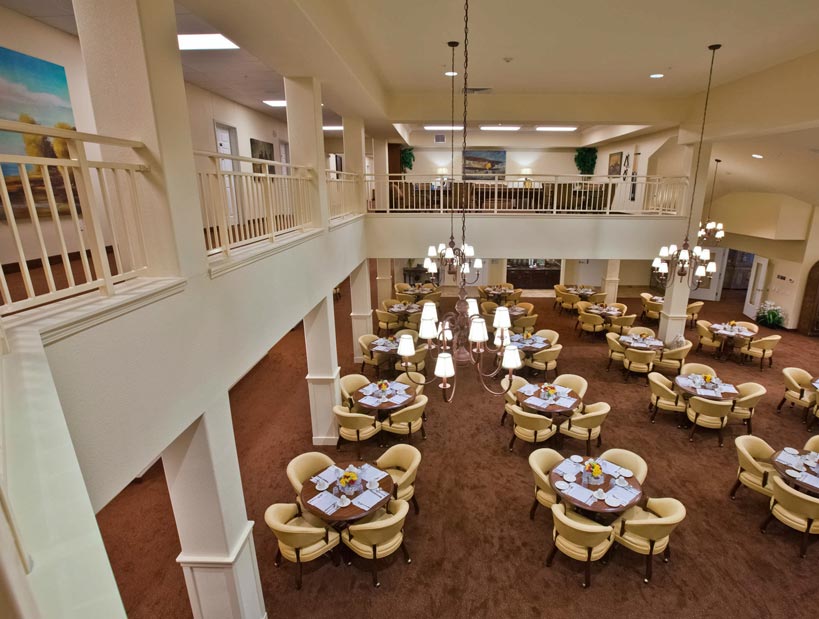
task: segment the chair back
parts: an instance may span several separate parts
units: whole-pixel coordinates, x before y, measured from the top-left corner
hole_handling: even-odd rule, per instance
[[[572,543],[585,548],[593,548],[609,539],[613,530],[611,526],[606,526],[591,522],[581,522],[567,517],[565,504],[559,503],[551,506],[553,517],[554,527],[557,534]]]
[[[546,363],[557,360],[562,350],[563,346],[560,344],[535,352],[532,356],[533,361]]]
[[[747,321],[736,321],[736,327],[742,327],[754,333],[758,333],[759,329],[758,325],[755,323]]]
[[[723,419],[729,414],[733,405],[732,401],[717,401],[704,399],[698,396],[695,396],[689,399],[689,405],[694,412],[701,416],[713,417]]]
[[[803,369],[795,367],[785,367],[782,371],[786,389],[795,392],[800,393],[804,390],[814,390],[811,384],[812,378],[810,373]],[[800,399],[803,397],[800,394]]]
[[[514,290],[515,289],[513,284],[509,282],[502,282],[504,283],[500,283],[499,286],[506,288],[510,290]]]
[[[396,297],[400,302],[405,303],[414,303],[415,299],[415,295],[411,294],[401,293],[396,293]]]
[[[488,315],[493,315],[498,306],[498,304],[494,302],[490,301],[485,301],[480,304],[481,313]]]
[[[425,410],[428,400],[427,395],[421,395],[416,397],[415,401],[409,405],[390,414],[388,422],[392,425],[402,423],[411,424],[421,418]]]
[[[733,403],[735,408],[739,407],[747,409],[752,409],[756,407],[767,392],[766,388],[761,384],[753,382],[746,382],[736,386],[738,392],[738,396]]]
[[[803,448],[805,450],[819,453],[819,435],[815,435],[808,439]]]
[[[632,348],[627,348],[624,353],[625,357],[629,362],[629,364],[645,365],[650,368],[652,366],[656,356],[657,356],[657,352],[653,350],[644,350]]]
[[[361,524],[353,524],[348,529],[350,537],[370,547],[382,545],[395,539],[402,531],[408,511],[408,501],[393,499],[387,505],[386,509],[388,516]]]
[[[797,515],[807,519],[815,521],[819,520],[819,498],[815,498],[794,489],[789,486],[778,476],[773,476],[773,502],[779,504],[787,510]]]
[[[396,382],[407,385],[415,390],[416,395],[420,395],[423,394],[425,385],[425,376],[418,372],[411,371],[409,372],[404,372],[396,378]]]
[[[407,358],[407,362],[412,366],[418,366],[425,361],[427,354],[427,344],[423,344],[417,347],[414,354]]]
[[[645,302],[647,301],[651,301],[653,296],[651,293],[643,292],[644,293],[640,293],[640,295],[641,301]]]
[[[337,424],[343,428],[353,430],[361,430],[374,425],[375,418],[370,415],[356,413],[352,413],[346,406],[337,405],[333,407],[333,411]]]
[[[580,313],[578,317],[578,321],[583,325],[589,325],[593,327],[598,325],[602,325],[606,322],[602,316],[595,314],[584,313]]]
[[[660,313],[663,309],[663,303],[660,303],[652,301],[646,301],[645,306],[645,312]]]
[[[674,401],[676,403],[679,399],[679,394],[673,391],[673,382],[658,372],[652,372],[648,374],[648,381],[652,395],[656,396],[661,399]]]
[[[712,323],[704,320],[696,320],[696,327],[697,333],[700,338],[711,339],[715,338],[709,329]]]
[[[635,335],[640,336],[644,335],[647,337],[655,338],[655,334],[654,330],[646,327],[641,326],[632,327],[629,331],[629,335]]]
[[[607,292],[599,292],[593,294],[588,297],[589,302],[593,304],[605,303],[607,298]]]
[[[617,317],[610,317],[610,324],[617,333],[630,333],[632,325],[633,325],[636,319],[636,314],[630,314]]]
[[[610,411],[610,405],[605,402],[598,402],[586,406],[584,410],[583,414],[574,416],[570,419],[571,427],[578,427],[590,430],[602,426]]]
[[[584,378],[578,375],[572,374],[562,374],[553,381],[553,384],[569,388],[575,391],[580,397],[582,399],[587,391],[588,385],[588,381]]]
[[[692,341],[686,340],[683,346],[673,349],[665,351],[661,354],[661,360],[670,360],[681,361],[685,359],[689,353],[693,345]]]
[[[575,309],[579,312],[577,313],[586,312],[588,308],[592,306],[592,302],[580,300],[575,305]]]
[[[696,317],[704,306],[704,302],[700,301],[696,301],[698,302],[693,302],[688,304],[686,311],[687,316],[692,317]]]
[[[575,307],[576,303],[580,302],[581,300],[580,296],[576,294],[570,293],[565,293],[562,297],[563,301],[562,303],[563,307]]]
[[[273,504],[266,509],[264,516],[265,521],[280,543],[293,548],[304,548],[324,539],[326,534],[326,528],[318,527],[288,524],[288,522],[297,516],[299,512],[298,504],[292,504]]]
[[[538,316],[537,314],[534,315],[521,317],[513,321],[513,328],[518,328],[526,330],[533,328],[537,320]]]
[[[612,463],[625,468],[630,469],[638,480],[642,484],[647,476],[648,470],[648,466],[645,460],[639,455],[629,450],[618,448],[612,448],[602,453],[599,457]]]
[[[398,469],[404,473],[395,481],[399,491],[411,485],[415,482],[422,457],[420,451],[414,446],[407,444],[396,444],[391,447],[380,457],[375,462],[377,468],[384,470],[389,469]]]
[[[382,303],[382,309],[385,311],[389,311],[389,308],[402,302],[399,299],[395,298],[388,298],[390,299],[385,299]]]
[[[418,337],[418,333],[416,330],[408,329],[401,329],[394,334],[397,341],[402,335],[406,334],[411,336],[413,340],[413,344],[417,344]]]
[[[397,283],[394,285],[394,289],[396,293],[402,293],[411,288],[410,284],[404,283]]]
[[[641,519],[631,519],[624,521],[624,530],[648,540],[655,541],[662,539],[670,535],[686,516],[686,511],[684,506],[679,500],[671,498],[652,498],[647,501],[646,507],[658,517]]]
[[[300,494],[304,481],[334,464],[334,461],[328,456],[320,452],[307,452],[294,457],[288,464],[286,470],[287,477],[291,484],[297,495]]]
[[[358,342],[361,352],[363,356],[371,359],[373,357],[373,353],[370,351],[369,346],[379,337],[372,334],[366,334],[358,337]]]
[[[437,290],[437,288],[433,283],[429,282],[424,282],[426,283],[422,284],[421,288],[433,291]]]
[[[339,384],[341,392],[342,400],[345,403],[351,402],[353,393],[370,383],[370,381],[366,376],[359,374],[349,374],[339,378]]]
[[[442,293],[437,291],[436,292],[432,292],[426,295],[422,298],[421,302],[432,302],[437,305],[440,301]]]
[[[384,310],[377,309],[375,310],[376,316],[378,321],[385,324],[398,323],[400,318],[396,315]]]
[[[610,351],[616,353],[625,354],[626,348],[619,343],[619,335],[614,332],[608,332],[606,335],[607,344]]]
[[[609,306],[618,309],[623,315],[627,314],[628,308],[629,307],[625,304],[620,302],[614,302],[609,304]]]
[[[549,474],[552,469],[563,461],[564,457],[558,452],[553,449],[547,448],[541,448],[532,452],[528,459],[529,465],[532,471],[536,486],[540,489],[552,492],[552,488],[549,479]]]
[[[527,315],[532,315],[532,314],[534,310],[534,304],[527,302],[519,302],[518,304],[517,302],[517,307],[522,308],[527,311]]]
[[[519,389],[529,383],[527,379],[517,375],[513,375],[511,382],[512,382],[511,387],[507,390],[509,383],[509,377],[505,375],[501,382],[501,388],[506,390],[504,394],[506,401],[510,404],[516,404],[517,399],[515,394]]]
[[[517,304],[520,300],[522,296],[523,290],[521,289],[516,289],[506,297],[506,303],[511,305]]]
[[[687,363],[682,366],[681,371],[681,375],[687,376],[691,374],[697,374],[702,375],[707,374],[716,375],[715,370],[710,366],[704,364],[698,363]]]
[[[551,427],[552,423],[551,419],[542,415],[530,413],[523,410],[518,405],[512,405],[507,408],[513,417],[515,425],[531,431],[535,431],[539,432],[547,430]]]
[[[549,329],[541,329],[534,334],[547,340],[553,346],[557,344],[559,340],[559,335],[556,331]]]
[[[759,349],[761,350],[772,351],[778,344],[783,336],[775,334],[759,339],[750,341],[748,348]]]
[[[736,449],[740,468],[751,472],[762,477],[767,473],[766,469],[759,465],[759,461],[770,460],[775,451],[765,440],[753,435],[741,435],[735,438]]]
[[[416,332],[420,331],[419,330],[420,322],[422,314],[421,312],[414,312],[416,313],[409,314],[406,319],[406,327]]]

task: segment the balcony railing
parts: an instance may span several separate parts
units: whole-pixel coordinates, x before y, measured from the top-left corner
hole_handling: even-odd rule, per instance
[[[360,175],[353,173],[327,170],[326,174],[330,221],[348,216],[360,214],[365,212],[364,203],[361,190],[362,186],[362,179]]]
[[[19,122],[0,120],[0,131],[10,132],[12,145],[19,139],[19,151],[27,154],[0,153],[0,200],[2,204],[0,232],[0,316],[96,289],[111,295],[114,284],[136,277],[148,267],[138,189],[145,166],[127,161],[140,160],[133,151],[144,146],[139,142]],[[89,161],[95,153],[87,148],[94,143],[126,150],[121,160]]]
[[[312,222],[311,207],[315,190],[312,168],[291,165],[270,160],[196,151],[195,155],[209,159],[208,170],[197,172],[204,227],[205,244],[209,255],[229,255],[232,250],[261,241],[274,242],[277,237],[309,227]]]
[[[619,176],[533,175],[525,178],[518,176],[513,181],[504,176],[492,176],[479,180],[462,180],[430,175],[391,174],[387,175],[367,175],[365,181],[368,212],[404,213],[423,212],[444,212],[453,209],[490,214],[504,214],[512,212],[551,214],[619,214],[644,215],[683,215],[683,202],[688,182],[684,177],[631,176],[624,179]]]

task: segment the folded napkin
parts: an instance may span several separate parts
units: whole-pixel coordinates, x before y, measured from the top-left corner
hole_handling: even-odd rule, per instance
[[[573,408],[577,400],[571,397],[561,397],[556,400],[555,404],[562,407],[567,408]]]
[[[563,396],[569,394],[571,391],[571,389],[567,387],[558,385],[554,385],[556,392],[559,396]]]
[[[569,485],[569,488],[564,492],[569,496],[585,504],[590,505],[596,501],[592,491],[580,485],[574,483]]]
[[[690,378],[683,376],[678,376],[676,380],[679,385],[683,387],[687,387],[689,388],[693,387],[693,383]]]
[[[365,463],[360,468],[360,476],[365,482],[373,480],[378,481],[388,475],[388,473],[369,464]]]
[[[799,467],[802,463],[801,458],[797,455],[790,454],[783,451],[776,457],[776,461],[790,467],[795,468]]]
[[[366,405],[366,406],[377,407],[381,404],[381,399],[370,396],[365,396],[359,400],[359,403]]]
[[[544,348],[548,346],[548,344],[544,342],[534,342],[529,346],[536,349],[540,349]]]
[[[515,342],[517,342],[523,339],[523,336],[520,334],[514,334],[510,336],[510,341]]]
[[[386,343],[389,341],[384,338],[379,338],[375,340],[374,339],[373,344],[377,345],[381,345]]]
[[[650,346],[663,346],[663,342],[661,340],[654,338],[646,338],[645,343],[649,345]]]
[[[562,476],[568,474],[570,475],[579,473],[583,469],[582,464],[576,463],[569,459],[566,459],[554,468],[555,472]]]
[[[329,515],[333,513],[338,509],[337,499],[331,492],[323,491],[307,501],[309,504],[319,509]]]
[[[737,394],[738,392],[736,388],[732,384],[728,384],[722,383],[719,388],[719,391],[724,394]]]
[[[320,478],[324,480],[328,483],[334,483],[343,472],[343,469],[335,465],[331,465],[310,480],[315,482]]]
[[[365,511],[372,508],[386,497],[389,494],[379,489],[377,490],[367,490],[352,500],[352,504]]]
[[[715,397],[719,395],[716,390],[710,389],[701,388],[697,388],[696,391],[698,395]]]
[[[531,396],[526,399],[524,403],[534,407],[547,408],[550,404],[550,402],[535,396]]]
[[[615,485],[608,491],[607,495],[616,498],[622,505],[629,504],[639,492],[631,486],[622,487]]]
[[[403,383],[397,382],[392,380],[389,384],[390,389],[394,391],[402,393],[406,391],[409,386]]]
[[[605,474],[613,476],[620,475],[621,467],[615,464],[605,460],[597,459],[598,464],[600,464],[602,470]]]
[[[819,489],[819,477],[807,472],[805,472],[800,476],[799,481],[815,488]]]
[[[537,392],[540,388],[535,384],[526,384],[517,391],[524,394],[530,396]]]
[[[376,391],[378,390],[377,384],[371,383],[361,388],[360,391],[365,395],[371,395]]]
[[[394,348],[388,345],[378,345],[373,348],[373,351],[384,352],[391,352],[395,349]]]
[[[395,393],[393,396],[389,398],[389,401],[399,405],[408,400],[411,396],[404,394]]]
[[[631,347],[637,349],[645,349],[649,348],[649,345],[643,341],[634,341],[631,343]]]

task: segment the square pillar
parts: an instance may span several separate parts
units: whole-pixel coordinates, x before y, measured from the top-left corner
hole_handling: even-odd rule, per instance
[[[247,519],[236,450],[228,396],[226,392],[163,452],[162,459],[182,550],[176,561],[182,566],[195,619],[262,619],[266,616],[252,534],[253,522]]]
[[[381,307],[381,303],[386,299],[394,297],[394,291],[392,281],[392,274],[391,259],[377,259],[377,273],[376,277],[377,295],[378,307]]]
[[[360,118],[344,116],[342,120],[343,127],[344,171],[356,174],[357,178],[355,185],[356,213],[363,211],[365,202],[364,186],[365,160],[365,129],[363,120]]]
[[[606,298],[608,303],[612,303],[617,301],[619,285],[620,260],[609,259],[607,262],[606,272],[603,283],[603,291],[606,292]]]
[[[287,101],[287,122],[291,164],[310,167],[315,170],[314,185],[314,194],[315,198],[312,215],[312,223],[314,227],[327,228],[329,223],[329,208],[326,182],[324,141],[321,106],[321,89],[319,81],[312,77],[284,77],[285,97]]]
[[[375,187],[375,209],[379,211],[387,211],[389,206],[388,157],[388,143],[386,139],[373,138],[373,160],[374,174],[376,178]]]
[[[358,342],[359,337],[373,332],[371,299],[369,262],[366,258],[360,265],[353,270],[350,276],[351,304],[351,315],[354,359],[356,363],[361,363],[363,359]]]
[[[340,369],[338,364],[332,294],[329,294],[304,317],[304,327],[308,373],[307,378],[314,445],[334,445],[337,441],[337,427],[331,408],[340,403],[340,388],[339,383]]]

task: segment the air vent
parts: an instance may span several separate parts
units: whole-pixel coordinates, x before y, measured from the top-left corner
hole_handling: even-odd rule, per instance
[[[446,135],[444,134],[435,134],[434,137],[434,143],[437,144],[441,144],[446,143]]]
[[[466,89],[466,94],[489,94],[492,92],[492,88],[488,87],[470,87]]]

